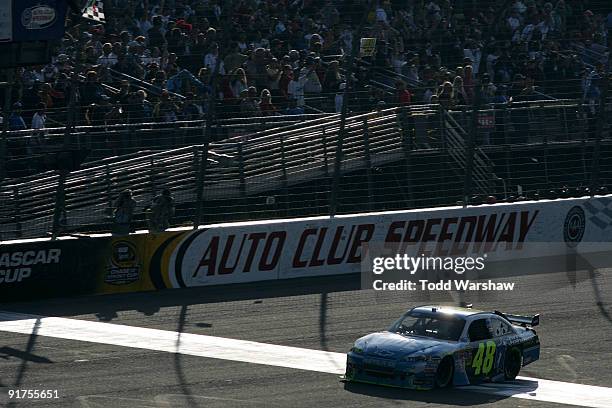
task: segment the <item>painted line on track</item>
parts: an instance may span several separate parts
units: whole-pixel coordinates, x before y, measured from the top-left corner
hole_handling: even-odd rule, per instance
[[[7,312],[0,312],[0,332],[7,332],[135,348],[234,361],[305,370],[339,375],[344,373],[346,354],[331,352],[233,339],[106,323],[65,318],[37,316]],[[597,408],[612,408],[612,388],[594,386],[524,377],[519,377],[516,382],[460,387],[465,390],[495,395]]]

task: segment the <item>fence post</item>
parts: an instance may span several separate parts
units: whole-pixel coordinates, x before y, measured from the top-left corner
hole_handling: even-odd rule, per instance
[[[288,216],[290,206],[289,201],[288,179],[287,168],[287,164],[285,146],[284,138],[281,134],[279,137],[281,149],[281,155],[282,177],[282,185],[283,193],[285,201],[285,208]]]
[[[151,190],[151,196],[153,199],[156,195],[157,191],[155,179],[156,179],[155,163],[153,158],[151,158],[150,161],[149,166],[150,164],[149,171],[149,182]]]
[[[60,170],[59,173],[58,184],[56,193],[55,206],[53,215],[52,236],[52,240],[56,240],[61,230],[64,223],[65,225],[65,199],[66,201],[65,192],[65,185],[68,173],[68,171],[64,170]]]
[[[205,138],[205,143],[201,146],[199,152],[197,147],[194,148],[194,158],[196,174],[196,211],[193,228],[198,229],[202,222],[204,187],[205,177],[207,168],[209,147],[208,138]]]
[[[107,200],[107,215],[112,216],[113,205],[112,184],[110,168],[111,167],[107,164],[105,167],[106,190]]]
[[[368,197],[368,210],[372,210],[373,206],[372,200],[373,196],[372,166],[370,149],[369,140],[369,126],[367,116],[363,120],[363,135],[364,149],[366,169],[366,174]]]
[[[463,200],[463,204],[464,208],[467,207],[470,201],[470,197],[472,190],[472,182],[474,159],[475,146],[479,127],[479,112],[481,100],[481,85],[480,80],[476,80],[474,88],[474,99],[472,115],[472,123],[471,130],[468,134],[468,142],[466,145],[466,152],[465,156],[467,161],[464,183]]]
[[[14,221],[16,230],[15,233],[17,238],[22,238],[22,227],[20,215],[21,215],[20,200],[20,195],[18,186],[14,186],[13,189],[14,211]]]
[[[564,141],[569,141],[570,139],[569,133],[568,118],[567,114],[566,107],[564,104],[561,109],[563,119],[562,119],[564,131],[564,137],[565,135]]]
[[[238,153],[239,175],[239,187],[240,195],[242,198],[246,197],[246,187],[245,170],[245,166],[242,143],[238,143],[237,147]]]
[[[70,90],[68,108],[68,114],[65,131],[63,145],[63,149],[69,149],[72,144],[72,133],[75,127],[78,120],[77,113],[80,113],[80,106],[77,102],[77,88],[79,83],[78,78],[78,74],[79,70],[75,69],[75,73],[72,74],[70,81]]]
[[[550,184],[549,163],[549,144],[548,137],[545,133],[544,137],[543,156],[543,165],[545,181],[546,185],[549,186]]]
[[[7,148],[8,140],[7,142],[8,132],[10,128],[9,124],[9,120],[11,109],[11,100],[13,85],[13,77],[14,73],[12,69],[7,69],[7,81],[5,85],[4,116],[3,114],[4,120],[2,132],[2,137],[0,141],[0,180],[3,180],[6,176],[6,166],[8,153]]]
[[[205,177],[207,169],[209,148],[210,142],[217,136],[216,132],[211,135],[212,131],[212,123],[217,118],[215,106],[217,95],[217,79],[221,64],[216,63],[209,82],[210,91],[206,115],[206,119],[202,127],[202,144],[200,157],[197,159],[198,153],[194,149],[194,155],[199,162],[198,171],[196,178],[197,182],[196,191],[196,211],[194,219],[194,229],[198,229],[202,222],[202,217],[204,194],[204,189]]]
[[[412,129],[409,125],[408,114],[406,106],[399,109],[399,114],[398,119],[400,123],[400,127],[402,132],[402,150],[404,154],[404,170],[407,188],[408,207],[412,208],[414,205],[412,173],[412,151],[414,148],[414,142]]]
[[[356,31],[356,34],[353,39],[352,49],[347,61],[346,78],[346,85],[343,95],[339,126],[334,163],[334,170],[330,198],[330,216],[333,217],[337,214],[338,206],[338,200],[341,171],[341,166],[343,158],[343,144],[346,131],[346,123],[348,112],[348,104],[351,90],[353,83],[352,79],[355,67],[355,59],[360,49],[360,39],[366,25],[368,12],[366,12],[362,17],[360,25]]]
[[[338,202],[339,188],[341,173],[341,167],[343,159],[343,145],[345,133],[346,121],[346,116],[347,114],[345,106],[346,106],[346,99],[343,103],[343,113],[340,119],[340,128],[337,135],[336,146],[334,160],[334,169],[331,189],[330,210],[330,216],[335,216],[338,208]],[[344,98],[348,98],[348,94],[345,90]]]
[[[446,128],[445,111],[442,105],[439,105],[438,110],[441,140],[441,148],[443,152],[446,152],[446,135],[447,131]]]
[[[328,161],[327,154],[327,146],[328,148],[327,139],[326,129],[327,128],[323,127],[322,132],[322,139],[323,155],[324,171],[325,177],[328,177],[329,175]]]
[[[601,142],[606,119],[607,121],[606,112],[606,104],[608,96],[609,80],[611,79],[607,76],[602,77],[601,92],[599,104],[599,111],[597,117],[597,121],[595,133],[595,141],[593,149],[592,174],[590,189],[590,194],[592,198],[595,194],[595,190],[599,188],[600,184],[600,166],[601,146]]]

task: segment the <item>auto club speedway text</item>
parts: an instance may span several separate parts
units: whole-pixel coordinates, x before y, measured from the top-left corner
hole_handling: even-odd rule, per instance
[[[520,251],[533,224],[539,214],[539,210],[531,211],[516,211],[475,216],[453,217],[439,217],[390,222],[379,225],[371,223],[313,227],[297,231],[289,229],[233,234],[216,234],[208,238],[206,244],[192,256],[198,257],[185,266],[191,277],[222,275],[260,271],[272,271],[279,267],[295,270],[320,267],[337,267],[341,265],[357,264],[361,262],[361,250],[363,245],[380,239],[383,243],[397,244],[400,250],[411,247],[419,254],[442,256],[459,256],[471,253],[485,253],[499,251]],[[382,226],[385,231],[377,231]]]

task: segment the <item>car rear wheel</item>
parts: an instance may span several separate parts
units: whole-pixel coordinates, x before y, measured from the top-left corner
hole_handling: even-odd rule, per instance
[[[435,384],[437,388],[442,388],[451,387],[452,383],[454,371],[454,362],[452,357],[445,357],[440,363],[437,369],[435,377]]]
[[[504,370],[505,380],[514,380],[519,373],[522,365],[522,353],[518,348],[514,347],[507,351],[505,359]]]

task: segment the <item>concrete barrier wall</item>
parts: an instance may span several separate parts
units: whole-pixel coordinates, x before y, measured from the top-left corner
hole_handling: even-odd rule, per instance
[[[612,195],[590,199],[568,199],[472,207],[465,209],[457,207],[337,216],[332,219],[324,217],[215,225],[197,230],[170,231],[158,234],[135,234],[123,237],[101,237],[25,243],[8,243],[0,246],[0,301],[68,295],[114,293],[225,284],[360,272],[363,248],[375,243],[395,243],[403,245],[407,252],[417,255],[453,256],[486,254],[491,262],[562,255],[567,248],[578,249],[597,243],[612,243]]]

